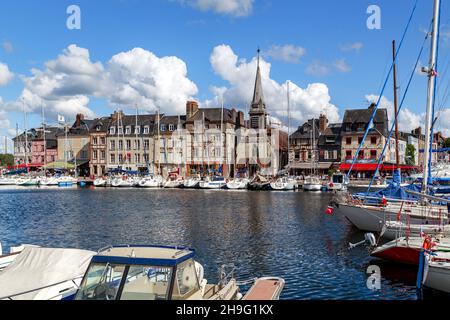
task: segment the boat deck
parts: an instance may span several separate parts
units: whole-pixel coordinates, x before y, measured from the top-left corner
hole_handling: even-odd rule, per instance
[[[278,300],[281,292],[284,287],[284,282],[282,279],[274,278],[265,278],[261,279],[258,279],[255,283],[250,289],[244,297],[243,300],[254,301],[261,301]]]

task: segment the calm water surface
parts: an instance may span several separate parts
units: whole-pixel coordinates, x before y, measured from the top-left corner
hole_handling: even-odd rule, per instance
[[[97,250],[108,245],[136,244],[183,245],[196,249],[198,261],[205,267],[205,275],[210,282],[217,281],[218,269],[222,264],[233,263],[236,267],[236,276],[240,280],[269,275],[282,277],[287,281],[281,299],[418,299],[415,287],[416,268],[407,268],[370,258],[364,246],[348,251],[348,243],[361,241],[365,235],[350,226],[348,222],[338,216],[328,216],[324,213],[332,194],[293,192],[269,192],[177,190],[105,189],[34,189],[0,188],[0,240],[5,248],[14,244],[27,243],[56,247],[70,247]],[[380,265],[382,274],[382,283],[380,292],[367,289],[367,267],[374,264]]]

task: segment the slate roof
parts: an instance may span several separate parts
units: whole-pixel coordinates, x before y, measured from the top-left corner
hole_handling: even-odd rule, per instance
[[[343,120],[343,133],[347,133],[364,132],[366,129],[374,110],[374,105],[372,104],[369,108],[365,109],[360,109],[346,110]],[[376,132],[377,130],[385,136],[387,136],[388,132],[388,116],[387,109],[379,108],[376,113],[373,122],[375,130],[371,128],[370,132]],[[364,130],[357,131],[358,124],[364,124]],[[351,125],[351,130],[349,131],[346,129],[347,125]]]
[[[297,131],[292,134],[291,135],[290,139],[311,139],[312,136],[311,133],[313,121],[312,118],[305,123],[297,129]],[[315,135],[316,139],[318,139],[320,134],[319,129],[319,119],[314,119],[315,125]]]
[[[187,122],[202,121],[203,119],[203,113],[205,117],[205,122],[216,122],[220,123],[222,118],[222,108],[200,108],[194,115],[187,120]],[[223,115],[223,119],[224,123],[229,123],[236,124],[238,113],[236,110],[235,113],[236,118],[233,117],[233,111],[224,107]]]

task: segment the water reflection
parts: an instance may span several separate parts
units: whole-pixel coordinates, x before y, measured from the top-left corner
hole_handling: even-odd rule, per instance
[[[348,243],[363,240],[364,234],[354,229],[342,218],[323,214],[331,195],[318,193],[290,192],[285,193],[208,191],[191,190],[89,189],[16,189],[0,188],[0,236],[4,246],[20,243],[31,243],[45,246],[82,248],[96,250],[109,244],[146,244],[185,245],[196,249],[198,261],[204,265],[207,278],[211,281],[217,281],[217,271],[222,263],[235,263],[237,277],[244,280],[258,276],[276,275],[285,278],[286,284],[282,299],[417,299],[414,283],[415,271],[370,258],[364,245],[348,251]],[[374,292],[366,288],[367,267],[372,264],[380,265],[382,276],[382,290]]]

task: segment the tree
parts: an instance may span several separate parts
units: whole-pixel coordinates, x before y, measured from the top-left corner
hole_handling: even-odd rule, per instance
[[[0,167],[3,166],[3,167],[12,166],[14,165],[14,156],[11,154],[0,154]]]
[[[409,166],[414,166],[416,165],[415,160],[415,156],[416,150],[414,146],[414,145],[409,144],[406,146],[405,159],[405,163]]]
[[[450,138],[446,138],[448,139],[445,139],[443,147],[446,148],[450,148]]]

